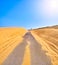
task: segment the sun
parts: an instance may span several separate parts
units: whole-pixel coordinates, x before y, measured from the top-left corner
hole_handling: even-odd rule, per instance
[[[42,14],[50,17],[51,16],[53,16],[57,14],[58,12],[58,0],[46,0],[40,5],[42,5],[41,9],[42,7]]]
[[[50,3],[50,7],[54,9],[56,9],[58,5],[58,4],[57,0],[51,0]]]

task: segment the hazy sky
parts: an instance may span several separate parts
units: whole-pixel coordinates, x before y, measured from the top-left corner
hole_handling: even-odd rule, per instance
[[[8,27],[24,27],[28,29],[29,28],[35,28],[45,26],[53,25],[57,25],[58,23],[58,0],[0,0],[0,27],[5,27],[3,26]]]

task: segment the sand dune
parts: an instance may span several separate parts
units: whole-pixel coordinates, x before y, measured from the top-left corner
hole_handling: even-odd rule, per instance
[[[0,28],[0,65],[58,65],[58,26],[53,26],[51,27],[46,27],[35,29],[28,31],[22,28]]]
[[[22,40],[23,38],[22,37],[26,32],[26,30],[22,28],[0,28],[0,65],[3,63],[3,62],[13,50]]]
[[[30,32],[28,32],[24,35],[24,39],[21,44],[19,44],[7,58],[2,65],[53,65],[51,63],[50,57],[46,55],[46,54],[44,50],[42,50],[42,47],[41,44],[36,41],[36,40]],[[25,54],[25,50],[27,50],[27,53]],[[29,41],[29,43],[27,41]],[[28,47],[27,49],[26,47]],[[28,49],[30,50],[28,51]],[[28,54],[28,56],[26,54]],[[27,57],[26,56],[27,56]]]
[[[47,56],[48,54],[51,58],[52,64],[54,65],[58,65],[58,26],[55,26],[51,27],[47,27],[49,28],[44,27],[46,28],[35,29],[31,32],[35,33],[39,38],[40,39],[36,38],[41,42],[43,49],[47,51]]]

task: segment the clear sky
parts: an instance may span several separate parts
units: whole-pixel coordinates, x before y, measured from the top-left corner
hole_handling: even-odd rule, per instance
[[[23,27],[28,29],[31,28],[36,28],[45,26],[54,25],[58,25],[58,0],[0,0],[0,27]]]

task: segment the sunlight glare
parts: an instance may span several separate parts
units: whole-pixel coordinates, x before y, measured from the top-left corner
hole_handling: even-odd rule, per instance
[[[41,5],[42,7],[41,6],[42,11],[41,11],[43,15],[50,16],[54,16],[58,14],[58,0],[47,0],[43,1]]]

